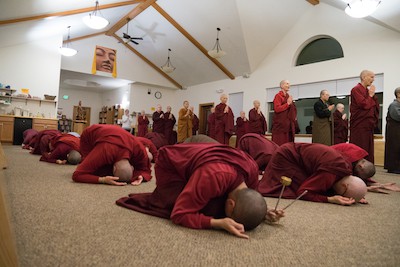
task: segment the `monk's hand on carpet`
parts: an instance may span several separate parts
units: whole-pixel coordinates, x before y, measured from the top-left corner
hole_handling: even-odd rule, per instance
[[[352,198],[345,197],[338,195],[334,195],[336,196],[328,197],[328,202],[330,203],[342,205],[351,205],[355,203],[355,200]]]
[[[143,176],[139,175],[141,176],[136,177],[138,178],[132,182],[131,181],[131,185],[135,185],[136,186],[141,184],[143,180]]]
[[[101,177],[99,178],[99,182],[105,184],[121,186],[125,185],[128,183],[122,182],[118,182],[119,178],[120,177],[110,176],[104,176],[106,177]]]
[[[387,190],[398,192],[400,192],[400,188],[397,184],[396,186],[396,183],[387,183],[385,184],[381,184],[382,188],[386,189]]]
[[[368,192],[372,192],[386,194],[390,194],[387,191],[383,190],[382,186],[380,185],[371,185],[373,186],[368,186],[367,188]]]
[[[65,160],[56,160],[56,163],[62,165],[66,164],[67,161]]]
[[[249,236],[244,234],[245,230],[243,225],[238,223],[232,219],[230,218],[224,218],[222,219],[211,219],[211,226],[216,229],[223,229],[232,234],[238,237],[249,239]]]
[[[281,218],[285,216],[285,214],[284,210],[278,209],[277,210],[273,209],[269,209],[268,211],[267,209],[267,215],[266,213],[265,219],[267,223],[275,223],[279,221],[280,219]]]
[[[369,204],[369,202],[364,198],[366,197],[362,198],[361,198],[358,203],[363,204]]]

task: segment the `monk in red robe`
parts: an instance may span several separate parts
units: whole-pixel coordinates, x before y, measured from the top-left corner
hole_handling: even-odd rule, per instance
[[[365,70],[360,73],[360,82],[351,90],[350,119],[350,143],[357,145],[367,151],[369,155],[366,159],[373,163],[374,163],[374,130],[377,125],[379,117],[379,104],[377,96],[375,94],[376,86],[372,84],[376,75],[371,71]]]
[[[346,113],[344,113],[344,106],[341,102],[336,105],[336,109],[333,114],[334,124],[334,144],[346,143],[348,139],[348,122]]]
[[[164,146],[169,144],[168,141],[163,134],[152,132],[150,132],[146,134],[145,138],[149,139],[155,145],[157,149],[159,149]]]
[[[158,151],[157,148],[151,140],[147,138],[143,137],[136,137],[136,139],[142,143],[150,155],[148,155],[149,157],[150,161],[154,163],[158,155]]]
[[[33,129],[28,129],[23,132],[23,139],[22,148],[30,150],[31,148],[32,143],[31,143],[34,138],[35,138],[38,133],[38,131]]]
[[[272,141],[269,140],[263,135],[251,133],[248,133],[241,138],[238,144],[238,149],[243,151],[250,155],[256,162],[259,168],[259,171],[262,172],[265,170],[272,156],[276,150],[279,146]]]
[[[280,82],[281,91],[276,94],[273,101],[274,107],[274,114],[272,128],[272,139],[276,144],[281,145],[288,142],[294,142],[294,140],[296,129],[297,114],[297,110],[292,97],[289,93],[290,85],[289,81],[285,80]]]
[[[355,176],[350,176],[352,168],[339,152],[325,145],[319,144],[293,143],[288,143],[279,147],[273,155],[269,163],[259,184],[258,191],[265,196],[278,197],[282,188],[281,177],[286,176],[292,179],[291,185],[284,189],[283,198],[296,198],[306,190],[309,191],[301,199],[317,202],[323,202],[344,205],[350,205],[359,201],[364,197],[367,190],[365,183],[359,178]]]
[[[215,143],[219,144],[219,142],[212,138],[206,135],[200,134],[198,135],[193,135],[185,140],[183,143]]]
[[[171,110],[172,110],[170,106],[167,106],[167,110],[164,114],[164,135],[167,140],[168,140],[168,144],[175,144],[177,140],[173,130],[176,122],[176,118],[175,117],[171,112]]]
[[[195,113],[194,112],[194,108],[192,105],[190,108],[192,112],[192,135],[197,135],[197,131],[199,130],[199,119]]]
[[[40,161],[45,161],[51,163],[64,164],[68,163],[74,165],[78,164],[81,160],[81,156],[79,152],[80,150],[80,138],[67,133],[68,134],[62,134],[53,138],[50,142],[50,152],[43,152]]]
[[[207,131],[207,135],[212,138],[215,139],[215,107],[211,108],[211,112],[208,117],[207,120],[207,126],[208,130]]]
[[[260,105],[260,101],[256,100],[253,101],[254,108],[249,111],[249,132],[251,133],[264,134],[267,130],[267,125],[266,120],[262,112],[261,111]]]
[[[222,102],[215,107],[215,139],[221,143],[221,144],[225,144],[229,145],[229,140],[233,133],[234,129],[234,115],[231,108],[227,105],[228,97],[226,94],[222,94],[220,98],[221,101]]]
[[[162,218],[170,218],[176,224],[195,229],[220,228],[240,237],[248,238],[244,231],[257,227],[264,219],[267,213],[265,200],[253,189],[257,187],[258,182],[257,165],[246,153],[221,144],[178,144],[173,146],[168,146],[159,150],[159,154],[155,169],[157,180],[157,186],[153,193],[146,193],[132,194],[116,201],[118,205],[137,211]],[[268,212],[278,219],[284,214],[280,212]],[[246,207],[241,206],[245,203],[250,205]]]
[[[152,131],[157,133],[164,134],[164,121],[165,123],[164,117],[164,113],[162,110],[161,104],[160,106],[159,103],[156,107],[156,111],[154,112],[152,117],[153,123],[153,129]]]
[[[50,149],[49,144],[51,140],[57,136],[61,135],[61,132],[57,130],[44,130],[39,132],[38,133],[34,139],[31,143],[32,143],[32,149],[30,153],[40,155],[43,153],[50,152]]]
[[[249,131],[249,121],[245,116],[245,112],[243,111],[240,112],[240,117],[237,118],[236,123],[236,145],[234,146],[238,147],[239,140],[241,139],[243,135],[247,134]]]
[[[75,182],[94,183],[101,183],[113,185],[125,185],[130,182],[133,185],[139,185],[143,180],[148,182],[151,178],[150,162],[143,144],[132,135],[120,127],[113,125],[105,125],[95,124],[85,129],[82,133],[80,147],[83,159],[82,163],[78,166],[73,174],[72,178]]]
[[[142,137],[143,137],[147,134],[148,130],[149,120],[146,115],[144,110],[143,109],[138,117],[138,129],[137,136]]]

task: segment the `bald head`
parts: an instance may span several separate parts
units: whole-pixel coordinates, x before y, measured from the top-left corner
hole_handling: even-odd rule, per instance
[[[76,165],[80,163],[81,161],[81,155],[78,151],[74,150],[71,150],[67,156],[67,159],[68,163],[72,165]]]
[[[395,89],[394,93],[396,98],[400,98],[400,87],[399,87]]]
[[[349,175],[351,176],[346,176],[334,184],[333,188],[336,193],[345,197],[351,198],[355,199],[356,202],[358,202],[366,195],[367,191],[367,187],[363,180],[355,176]]]
[[[280,83],[280,87],[285,93],[289,91],[290,87],[290,84],[288,80],[282,80]]]
[[[228,96],[226,94],[222,94],[220,97],[221,103],[222,103],[226,104],[228,99]]]
[[[133,173],[133,167],[132,167],[127,159],[123,159],[119,161],[118,160],[115,164],[114,162],[113,173],[115,177],[119,177],[119,182],[124,182],[129,183],[131,180]]]
[[[336,106],[336,108],[339,112],[343,113],[344,111],[344,105],[342,103],[338,103]]]
[[[235,205],[231,216],[233,220],[244,225],[245,230],[251,230],[257,227],[264,219],[266,215],[267,209],[267,205],[264,199],[260,193],[252,189],[246,188],[236,191],[235,201]]]
[[[355,165],[353,169],[354,175],[355,175],[359,177],[363,180],[365,181],[366,179],[370,178],[375,175],[376,172],[375,165],[371,162],[365,159],[360,159]]]

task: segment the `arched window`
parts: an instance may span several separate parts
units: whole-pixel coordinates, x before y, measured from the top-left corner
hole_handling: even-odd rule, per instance
[[[296,66],[314,63],[343,57],[343,51],[340,43],[333,38],[329,37],[323,37],[312,41],[305,46],[301,51],[298,56],[296,62]]]

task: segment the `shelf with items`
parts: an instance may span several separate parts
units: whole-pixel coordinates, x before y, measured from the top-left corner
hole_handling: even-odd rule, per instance
[[[25,101],[25,105],[26,103],[27,105],[28,101],[34,101],[39,102],[39,106],[41,106],[42,102],[48,103],[52,103],[56,104],[58,102],[54,100],[49,100],[33,98],[21,97],[5,95],[0,95],[0,104],[10,105],[12,102],[13,101]]]

